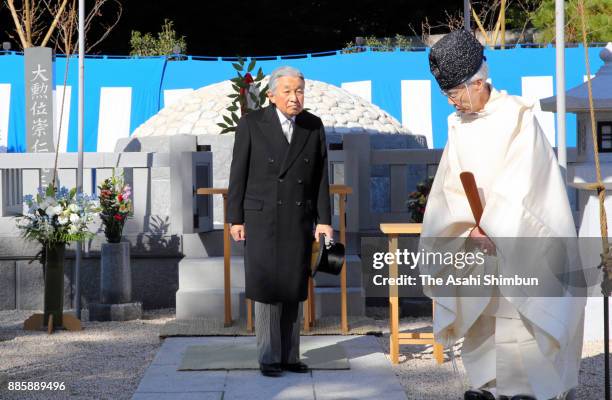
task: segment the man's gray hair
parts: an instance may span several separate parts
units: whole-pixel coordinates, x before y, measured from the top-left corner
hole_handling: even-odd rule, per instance
[[[486,61],[483,61],[477,72],[465,83],[471,83],[481,79],[486,82],[489,77],[489,70]]]
[[[277,85],[277,79],[283,77],[287,76],[294,77],[298,77],[303,80],[305,80],[302,72],[295,68],[290,66],[282,66],[275,69],[272,73],[269,82],[269,90],[274,93]]]

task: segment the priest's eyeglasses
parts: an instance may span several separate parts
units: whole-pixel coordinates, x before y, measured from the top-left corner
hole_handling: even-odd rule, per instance
[[[454,101],[459,99],[460,98],[463,91],[462,88],[461,89],[441,90],[442,95]]]
[[[465,83],[461,86],[452,89],[446,90],[441,90],[441,93],[446,97],[455,102],[461,98],[465,91],[469,90],[468,85],[472,83]]]

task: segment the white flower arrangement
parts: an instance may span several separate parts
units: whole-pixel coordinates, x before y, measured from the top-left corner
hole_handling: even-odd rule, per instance
[[[99,204],[97,199],[82,194],[76,195],[76,189],[69,190],[63,187],[58,190],[50,186],[45,189],[39,188],[38,193],[35,197],[31,195],[24,197],[24,214],[17,216],[17,226],[25,238],[38,241],[46,245],[63,244],[75,241],[83,241],[96,235],[88,229],[88,225],[99,211]]]

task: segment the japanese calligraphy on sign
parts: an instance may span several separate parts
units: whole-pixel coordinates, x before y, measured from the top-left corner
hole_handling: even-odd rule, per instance
[[[53,89],[54,85],[53,62],[53,52],[51,48],[41,47],[25,48],[25,61],[26,137],[27,152],[40,153],[53,153],[55,149],[53,137]],[[43,169],[41,173],[41,185],[45,186],[51,182],[51,170]]]

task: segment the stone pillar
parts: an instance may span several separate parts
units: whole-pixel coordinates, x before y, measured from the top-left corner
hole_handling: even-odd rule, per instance
[[[101,295],[100,302],[106,304],[129,303],[132,297],[131,290],[132,285],[131,278],[130,253],[130,242],[121,242],[119,243],[104,243],[101,247],[101,260],[100,291]]]
[[[100,290],[100,303],[89,304],[89,319],[97,321],[122,321],[142,318],[142,303],[138,302],[132,302],[132,288],[130,254],[130,242],[121,242],[119,243],[103,243],[101,249]]]

